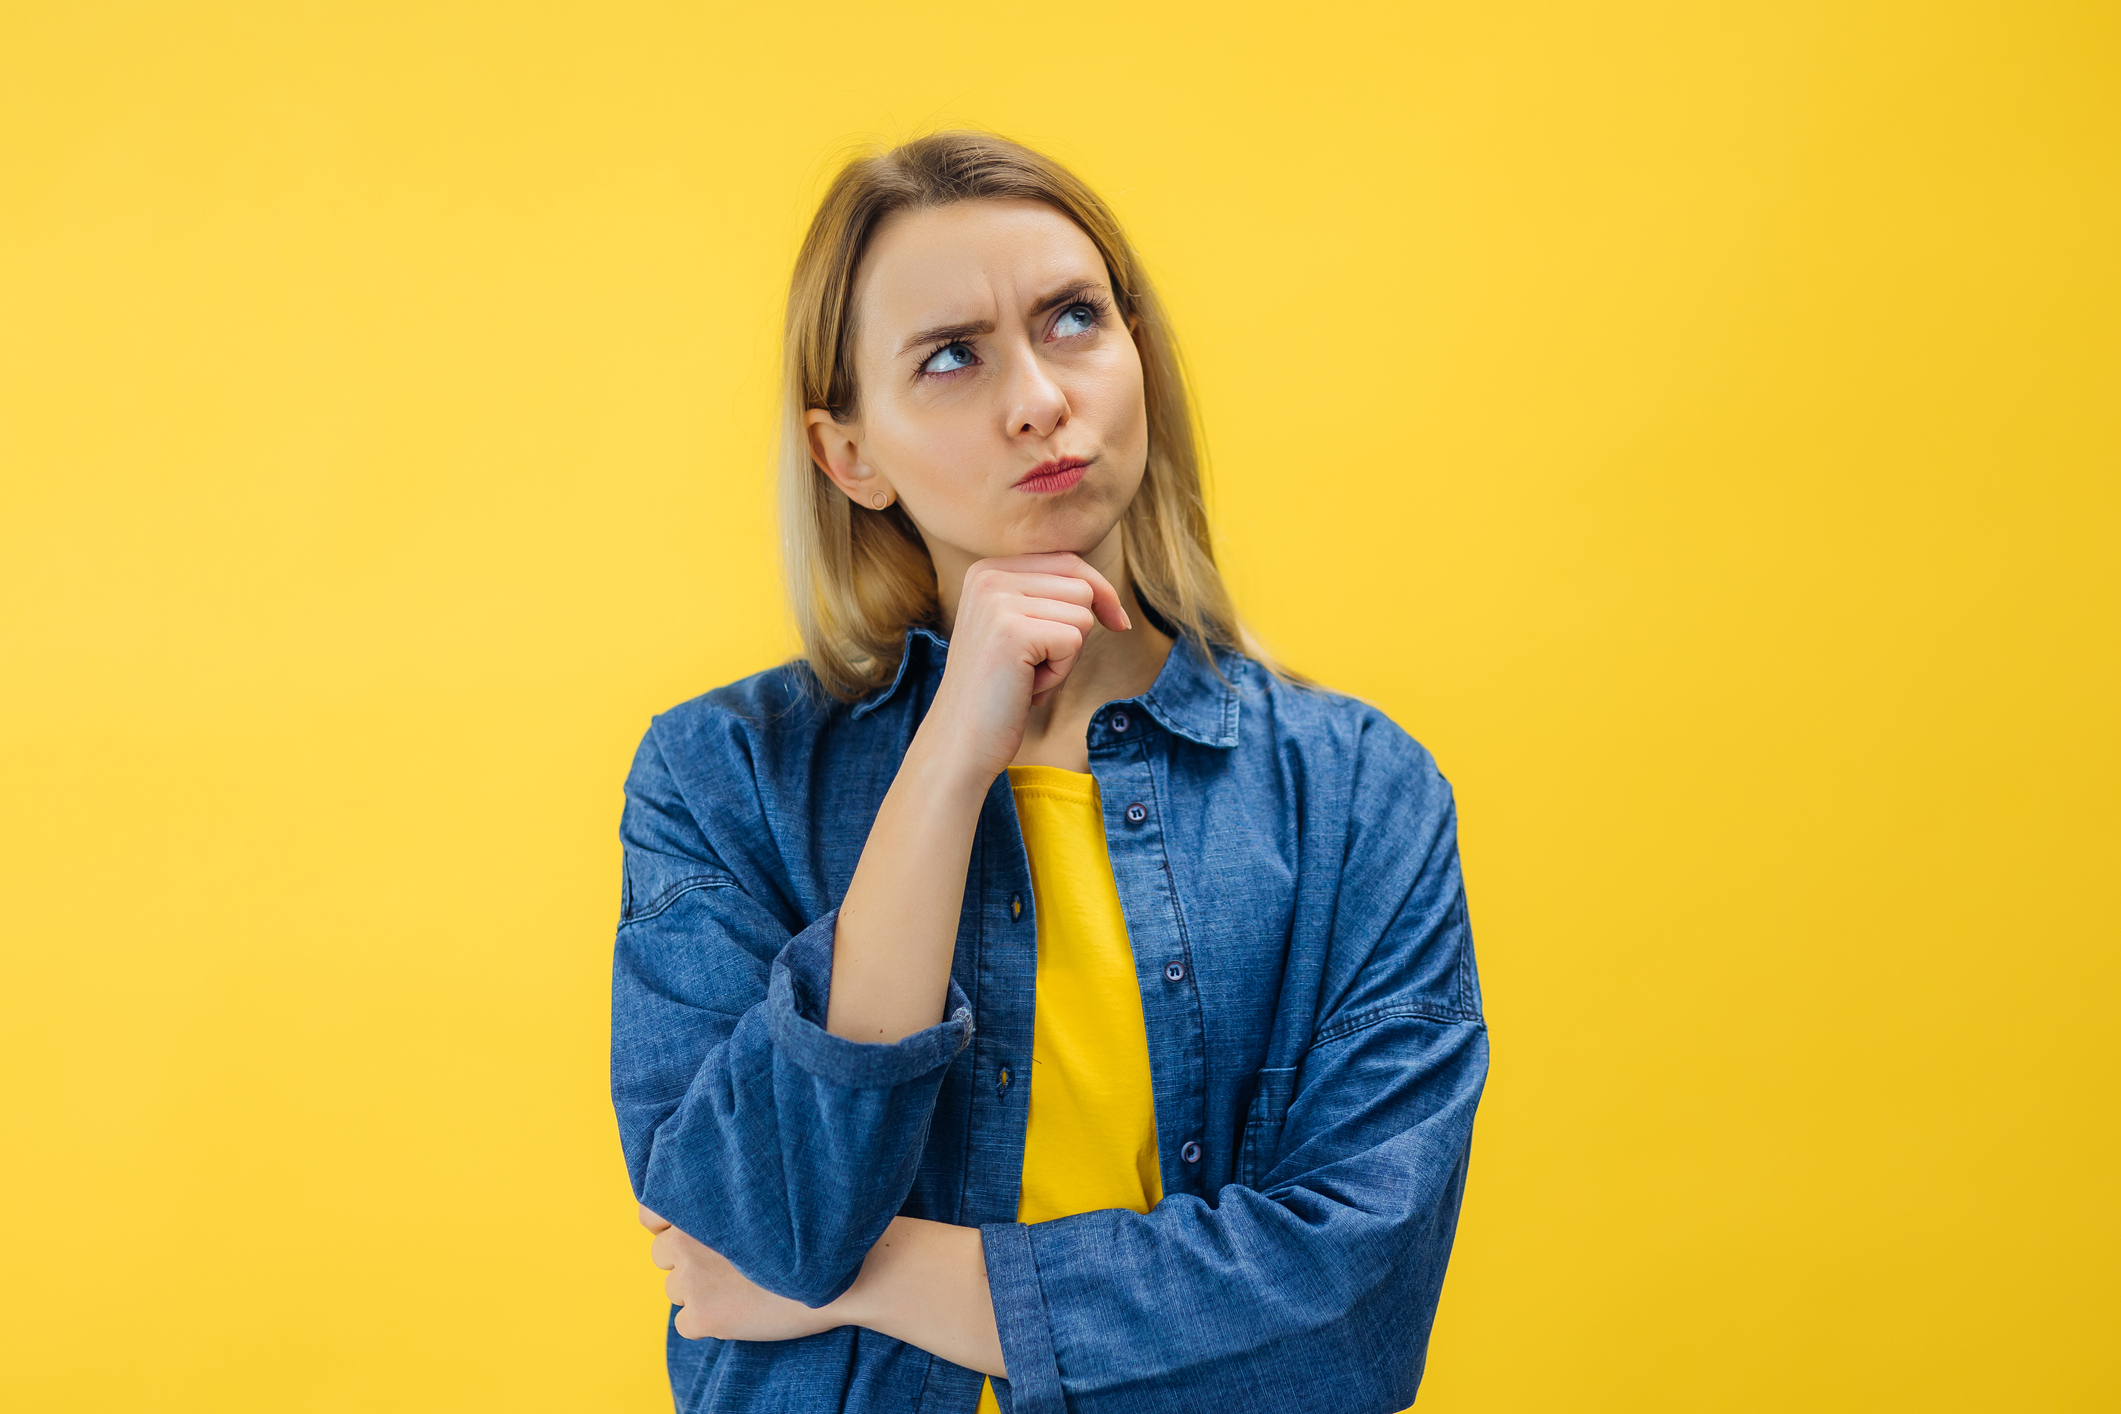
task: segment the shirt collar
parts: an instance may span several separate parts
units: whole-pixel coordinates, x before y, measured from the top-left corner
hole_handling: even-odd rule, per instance
[[[933,666],[939,671],[942,658],[947,654],[948,641],[932,628],[916,625],[906,630],[901,656],[891,682],[858,701],[850,713],[851,718],[858,719],[876,710],[895,695],[906,678],[917,652],[921,653],[923,672]]]
[[[1190,639],[1180,637],[1174,645],[1150,690],[1134,700],[1167,730],[1203,745],[1226,749],[1238,746],[1239,686],[1251,665],[1240,653],[1219,646],[1205,651]],[[931,627],[917,626],[907,629],[902,655],[891,683],[857,702],[849,715],[857,719],[871,713],[895,696],[911,671],[939,674],[949,642]]]
[[[1226,749],[1238,746],[1239,687],[1251,665],[1241,654],[1220,646],[1206,649],[1187,637],[1178,638],[1151,689],[1138,700],[1160,724],[1175,734],[1207,746]]]

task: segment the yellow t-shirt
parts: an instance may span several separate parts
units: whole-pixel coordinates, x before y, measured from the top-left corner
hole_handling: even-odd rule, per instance
[[[1009,774],[1029,861],[1036,918],[1037,969],[1028,1120],[1017,1222],[1033,1223],[1109,1207],[1147,1212],[1161,1200],[1162,1192],[1146,1032],[1133,955],[1107,849],[1100,797],[1094,776],[1049,767],[1010,767]],[[983,1385],[978,1414],[1000,1414],[990,1383]]]

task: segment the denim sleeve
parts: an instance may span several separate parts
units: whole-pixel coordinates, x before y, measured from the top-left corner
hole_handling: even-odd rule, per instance
[[[911,1188],[944,1072],[971,1034],[970,1004],[953,980],[940,1023],[891,1044],[859,1043],[831,1035],[822,1026],[828,1000],[836,909],[793,931],[740,887],[688,810],[650,734],[629,777],[621,834],[626,857],[626,897],[615,948],[611,1086],[629,1174],[640,1201],[721,1254],[758,1285],[816,1307],[841,1295]]]
[[[1472,1122],[1487,1070],[1488,1046],[1473,969],[1448,790],[1421,749],[1391,727],[1358,771],[1322,999],[1275,1135],[1258,1136],[1259,1152],[1213,1200],[1172,1194],[1147,1214],[1108,1209],[1031,1225],[993,1224],[982,1228],[992,1297],[1007,1366],[1011,1414],[1167,1414],[1205,1409],[1321,1408],[1353,1414],[1389,1414],[1414,1402],[1466,1178]]]

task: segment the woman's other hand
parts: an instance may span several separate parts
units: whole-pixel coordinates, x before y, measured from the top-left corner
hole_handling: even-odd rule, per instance
[[[1098,625],[1118,633],[1132,627],[1118,594],[1104,575],[1073,553],[1051,553],[979,560],[968,569],[952,629],[951,645],[943,682],[930,718],[990,781],[1013,762],[1023,741],[1027,714],[1065,681]]]
[[[641,1205],[639,1221],[655,1235],[650,1254],[656,1266],[670,1273],[664,1287],[671,1302],[682,1307],[674,1324],[679,1335],[688,1339],[713,1338],[732,1340],[771,1341],[794,1339],[828,1330],[845,1323],[825,1308],[814,1309],[767,1291],[748,1280],[722,1256]]]
[[[1007,1378],[986,1272],[980,1229],[901,1217],[894,1220],[866,1258],[854,1286],[827,1307],[814,1309],[758,1288],[718,1254],[641,1205],[638,1219],[655,1237],[650,1253],[657,1267],[670,1272],[664,1287],[672,1303],[682,1306],[675,1323],[680,1337],[770,1341],[793,1339],[849,1325],[864,1326],[998,1378]]]

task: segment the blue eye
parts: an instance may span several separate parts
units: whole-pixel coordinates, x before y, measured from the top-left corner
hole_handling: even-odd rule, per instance
[[[1097,325],[1097,310],[1085,303],[1077,303],[1065,310],[1055,325],[1055,337],[1069,337],[1092,330]]]
[[[977,362],[969,345],[960,340],[944,346],[928,358],[920,368],[922,373],[947,373],[971,366]]]

